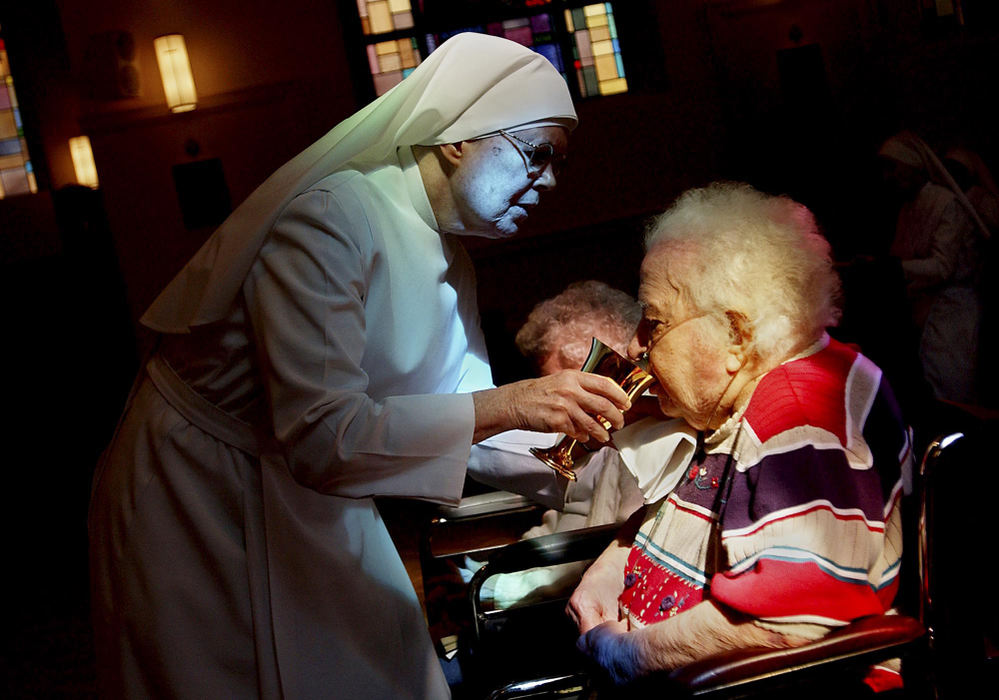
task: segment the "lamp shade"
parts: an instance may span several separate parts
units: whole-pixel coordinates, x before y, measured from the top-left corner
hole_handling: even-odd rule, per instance
[[[154,43],[158,64],[168,105],[172,112],[183,112],[195,109],[197,101],[196,90],[184,39],[179,33],[155,37]]]
[[[96,189],[99,185],[98,178],[90,141],[88,135],[74,137],[69,139],[69,147],[77,181],[81,185]]]

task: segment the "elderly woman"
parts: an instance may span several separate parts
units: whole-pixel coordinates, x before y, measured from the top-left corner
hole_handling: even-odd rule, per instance
[[[633,355],[648,354],[661,410],[700,431],[700,446],[680,485],[670,495],[635,514],[630,535],[624,534],[593,564],[570,601],[569,612],[583,633],[578,644],[620,682],[661,669],[672,669],[711,653],[751,646],[789,647],[815,638],[858,617],[886,611],[895,595],[900,554],[901,465],[911,459],[909,434],[879,369],[856,350],[830,339],[825,329],[837,321],[838,280],[831,266],[829,248],[808,209],[786,198],[764,195],[743,184],[717,184],[685,193],[649,230],[639,295],[644,308],[643,322],[630,350]]]
[[[561,293],[537,303],[514,338],[518,350],[535,364],[539,375],[546,376],[567,369],[577,369],[584,365],[594,337],[624,355],[641,317],[641,307],[632,296],[597,279],[570,283]],[[528,531],[525,536],[532,537],[586,527],[624,521],[642,502],[635,479],[622,463],[616,450],[609,445],[580,459],[576,468],[579,479],[569,487],[563,508],[546,511],[541,523]]]
[[[402,83],[341,124],[273,175],[223,224],[146,312],[142,322],[162,334],[158,349],[145,369],[95,479],[89,522],[92,593],[98,677],[102,697],[277,698],[442,698],[449,693],[413,588],[372,499],[377,495],[456,503],[467,471],[558,504],[562,490],[549,469],[528,455],[483,447],[491,436],[516,428],[608,439],[594,412],[621,426],[628,397],[611,380],[575,371],[493,388],[477,315],[474,276],[460,236],[512,236],[555,181],[576,117],[564,79],[546,59],[522,46],[496,37],[468,34],[444,43]]]
[[[519,351],[535,365],[539,375],[546,376],[567,369],[577,369],[584,364],[594,337],[624,355],[641,317],[641,307],[632,296],[597,280],[573,282],[557,295],[539,302],[532,310],[514,338]],[[578,479],[569,485],[563,507],[544,511],[541,522],[522,534],[525,539],[587,527],[624,522],[644,501],[636,480],[614,447],[605,446],[577,458],[575,468]],[[504,608],[562,591],[568,593],[583,571],[583,562],[495,575],[482,586],[483,600],[490,599],[496,607]]]
[[[585,280],[571,283],[557,295],[539,302],[532,310],[516,335],[515,342],[519,351],[533,362],[539,375],[551,374],[562,369],[577,369],[583,365],[590,350],[592,337],[597,338],[620,353],[624,354],[641,317],[641,307],[632,296],[598,280]]]

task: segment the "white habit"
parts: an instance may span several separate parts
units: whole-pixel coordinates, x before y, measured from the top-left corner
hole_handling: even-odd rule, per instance
[[[409,578],[370,497],[403,496],[456,504],[473,447],[473,391],[492,385],[476,308],[473,271],[466,254],[452,237],[439,232],[409,145],[461,140],[546,119],[575,123],[566,84],[544,58],[495,36],[464,35],[442,45],[412,76],[281,169],[226,221],[152,306],[143,321],[163,334],[160,346],[139,382],[95,479],[89,522],[95,635],[101,697],[275,698],[444,698],[449,694]],[[533,458],[519,460],[527,481],[502,487],[523,492],[545,487],[549,504],[562,495],[549,469]]]

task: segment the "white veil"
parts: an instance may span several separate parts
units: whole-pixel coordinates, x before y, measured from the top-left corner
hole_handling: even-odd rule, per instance
[[[217,321],[226,315],[275,220],[292,198],[329,174],[342,169],[370,170],[392,161],[397,147],[451,143],[545,122],[575,127],[577,118],[565,80],[546,58],[519,44],[498,37],[465,32],[446,41],[397,86],[352,115],[275,172],[230,215],[149,307],[140,321],[159,332],[182,333],[195,326]]]
[[[934,183],[946,187],[952,191],[955,197],[971,218],[983,239],[988,240],[991,236],[991,232],[973,205],[931,147],[923,139],[913,132],[907,130],[898,133],[886,140],[877,155],[892,159],[920,170]]]

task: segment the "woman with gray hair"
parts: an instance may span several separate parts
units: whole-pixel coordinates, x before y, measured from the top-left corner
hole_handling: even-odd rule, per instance
[[[578,369],[585,363],[594,337],[624,355],[641,317],[641,307],[634,297],[599,280],[571,282],[562,292],[535,305],[516,335],[515,342],[521,353],[533,362],[540,376],[547,376],[568,369]],[[525,539],[587,527],[624,522],[644,501],[635,477],[627,468],[615,446],[591,446],[578,457],[573,468],[579,478],[569,485],[562,509],[546,509],[539,523],[522,534]],[[585,567],[584,561],[553,567],[544,567],[493,576],[482,587],[482,599],[491,599],[494,605],[504,608],[570,589]]]
[[[533,308],[524,324],[516,334],[515,342],[519,351],[534,362],[539,374],[547,374],[558,369],[577,369],[582,366],[589,352],[592,336],[597,338],[620,353],[624,354],[641,317],[641,307],[632,296],[598,280],[586,280],[571,283],[558,295],[540,302]]]
[[[665,415],[682,418],[699,433],[699,449],[676,490],[635,514],[621,534],[588,571],[568,605],[582,635],[578,645],[621,683],[659,669],[675,668],[712,653],[751,646],[787,647],[801,644],[861,616],[885,612],[895,595],[901,549],[899,500],[902,468],[910,459],[910,436],[880,370],[854,349],[829,338],[825,328],[836,323],[839,283],[830,261],[830,249],[809,210],[788,198],[765,195],[746,185],[722,183],[686,192],[649,230],[639,286],[644,318],[629,351],[634,356],[645,354],[659,383],[652,388]]]

